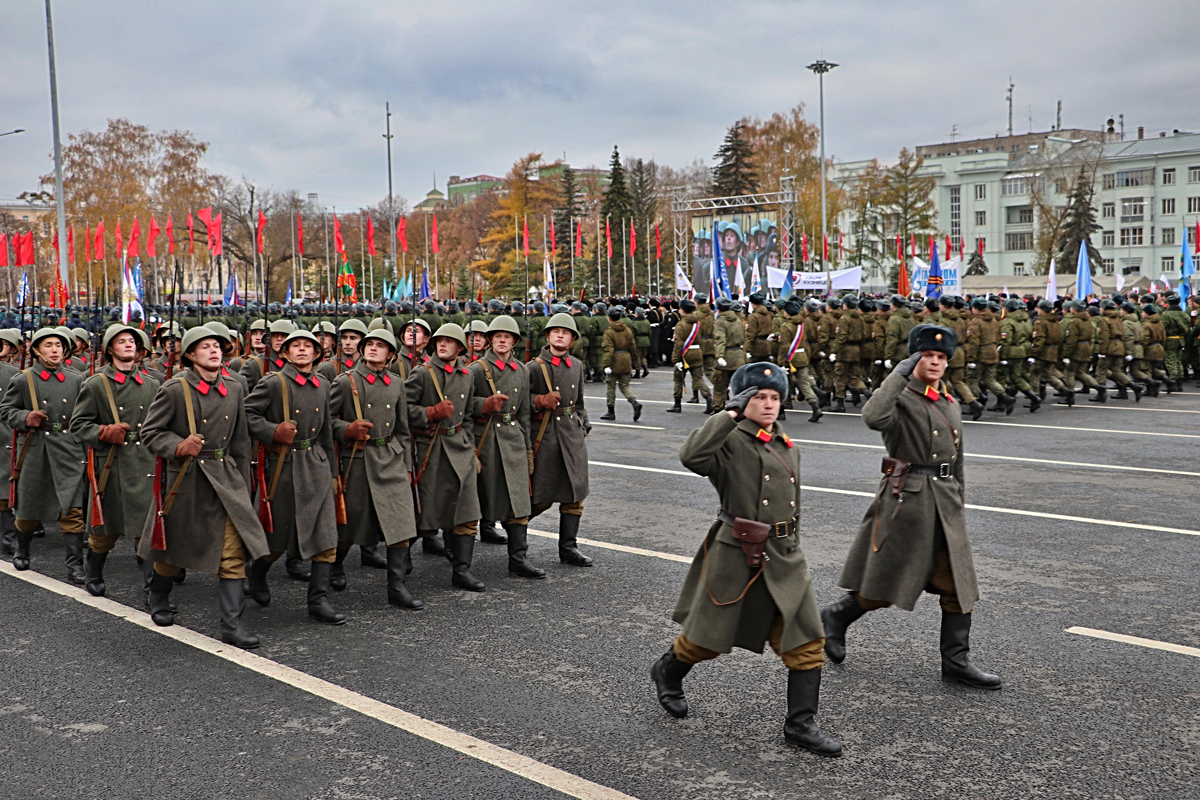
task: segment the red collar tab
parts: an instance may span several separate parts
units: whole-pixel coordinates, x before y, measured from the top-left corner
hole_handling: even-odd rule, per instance
[[[452,363],[447,363],[444,367],[445,372],[451,375],[454,371],[454,367]]]
[[[68,358],[64,363],[69,366],[73,364],[73,360]]]
[[[113,379],[119,384],[123,384],[126,379],[126,374],[118,370],[114,374]]]
[[[221,366],[221,374],[226,377],[230,377],[230,373],[229,372],[225,366]]]
[[[785,445],[790,449],[794,447],[792,440],[785,434],[781,432],[781,436],[783,439]]]
[[[60,371],[56,373],[56,376],[59,382],[64,382],[65,380],[65,374],[61,371]]]
[[[319,378],[315,375],[311,378],[313,386],[319,388],[320,384],[320,382]]]
[[[764,429],[760,428],[754,438],[765,443],[769,442],[773,435]]]
[[[471,374],[470,373],[468,369],[464,367],[464,368],[461,369],[462,374],[467,375]]]
[[[368,374],[366,377],[367,382],[372,385],[375,383],[376,377],[374,374]]]
[[[390,386],[391,379],[389,375],[385,372],[381,376],[385,386]]]
[[[274,363],[278,369],[283,369],[285,365],[285,361],[281,358],[277,358]]]
[[[210,385],[204,380],[200,380],[197,385],[197,391],[203,395],[207,395],[210,389]]]
[[[560,366],[560,363],[565,362],[565,364],[568,368],[571,367],[571,364],[569,356],[565,356],[561,359],[556,356],[551,356],[551,362],[553,366]]]
[[[43,369],[39,376],[43,381],[48,381],[50,377],[50,373],[47,370]]]
[[[139,375],[136,371],[133,375],[134,380],[140,385],[144,383],[143,379],[140,374]]]
[[[504,361],[497,358],[495,364],[498,370],[503,371],[507,366]]]
[[[227,396],[228,392],[227,388],[223,381],[217,386],[217,390],[222,397]]]
[[[941,394],[931,386],[926,386],[923,396],[932,401],[935,402],[941,398]]]
[[[347,369],[352,369],[354,366],[354,362],[350,359],[346,359],[345,361],[345,365]]]
[[[295,382],[299,385],[303,386],[306,385],[307,381],[305,377],[302,373],[297,373],[295,377]]]

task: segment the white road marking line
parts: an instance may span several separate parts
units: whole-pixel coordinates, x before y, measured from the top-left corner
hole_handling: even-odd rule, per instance
[[[505,770],[525,779],[582,800],[635,800],[628,795],[431,721],[271,660],[223,643],[178,625],[162,628],[155,625],[146,613],[105,598],[92,597],[81,588],[69,585],[31,570],[19,572],[8,562],[0,560],[0,572],[76,601],[255,672],[455,751]]]
[[[968,504],[964,508],[971,510],[1076,522],[1128,529],[1173,533],[1196,536],[1200,536],[1200,530],[1193,530],[1153,525],[1139,524],[1036,511]],[[644,467],[629,466],[607,462],[589,461],[591,465],[692,477],[702,477],[690,472]],[[801,484],[802,490],[869,498],[874,498],[874,493]]]
[[[638,424],[625,424],[599,421],[590,422],[594,426],[629,428],[641,430],[665,430],[664,427],[647,426]]]
[[[1165,409],[1161,408],[1138,406],[1131,407],[1113,406],[1098,403],[1085,407],[1089,410],[1108,410],[1137,411],[1153,413],[1185,413],[1200,414],[1200,410]]]
[[[673,401],[661,401],[638,398],[639,402],[643,404],[656,404],[673,405]],[[606,403],[606,397],[601,397],[585,396],[585,400],[590,401],[594,401],[602,403]]]
[[[1176,475],[1192,477],[1200,477],[1200,472],[1196,472],[1127,466],[1064,461],[1003,455],[968,452],[966,456],[968,462],[976,458],[1044,464],[1124,471],[1129,471]],[[792,441],[801,443],[839,447],[862,448],[885,450],[885,446],[877,445],[802,439],[792,437]]]
[[[577,543],[600,548],[671,561],[690,564],[694,560],[690,557],[663,552],[588,539],[579,537]],[[559,534],[549,532],[527,529],[528,534],[555,540],[559,538]]]
[[[1065,629],[1064,632],[1117,642],[1136,645],[1147,648],[1167,651],[1190,656],[1200,658],[1200,648],[1149,639],[1084,627],[1075,626]]]
[[[1200,439],[1200,435],[1157,432],[1153,432],[1136,429],[1123,430],[1113,429],[1103,429],[1053,425],[1035,425],[1018,423],[980,420],[963,420],[964,424],[992,425],[1040,429],[1079,431],[1093,433],[1111,433],[1140,436],[1145,435],[1180,438],[1187,438]],[[823,414],[835,416],[862,417],[861,413],[824,411]]]

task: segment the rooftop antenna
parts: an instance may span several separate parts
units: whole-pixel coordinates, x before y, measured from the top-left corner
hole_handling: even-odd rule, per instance
[[[1062,101],[1060,98],[1057,102],[1056,123],[1055,130],[1060,131],[1062,130]]]
[[[1011,137],[1013,134],[1013,89],[1015,88],[1015,84],[1013,84],[1010,75],[1010,83],[1007,90],[1008,116],[1008,120],[1007,135]]]
[[[954,143],[958,134],[957,129],[958,127],[955,123],[952,127],[952,130],[950,134],[951,142]]]

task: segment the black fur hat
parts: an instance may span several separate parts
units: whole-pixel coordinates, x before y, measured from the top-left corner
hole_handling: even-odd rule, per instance
[[[751,387],[756,387],[760,389],[773,389],[779,392],[781,398],[787,397],[789,383],[787,374],[782,367],[766,362],[755,362],[740,367],[731,378],[729,391],[731,396],[736,395]]]
[[[921,324],[911,328],[908,340],[908,353],[912,354],[929,350],[935,350],[945,353],[948,358],[952,358],[957,346],[957,334],[953,329],[937,325]]]

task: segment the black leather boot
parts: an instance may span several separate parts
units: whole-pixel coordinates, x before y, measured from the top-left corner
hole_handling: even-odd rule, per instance
[[[15,524],[15,514],[11,511],[2,511],[0,514],[0,528],[2,528],[2,543],[0,547],[4,555],[11,556],[16,552],[17,535]]]
[[[411,548],[406,546],[386,547],[387,567],[387,596],[389,604],[411,610],[422,610],[425,606],[424,602],[413,595],[406,586],[405,580],[411,569]]]
[[[1016,399],[1014,394],[1005,393],[1001,395],[999,399],[1003,403],[1005,415],[1008,416],[1012,414],[1016,406]]]
[[[691,399],[687,401],[690,404],[699,404],[699,394],[698,389],[694,389]]]
[[[143,575],[143,593],[147,608],[150,609],[150,602],[149,597],[151,582],[155,574],[152,561],[142,559],[139,557],[139,566]],[[168,601],[169,610],[174,613],[178,611],[176,604],[172,601]]]
[[[642,412],[643,405],[635,399],[630,401],[633,408],[633,421],[638,421]]]
[[[451,534],[446,538],[452,566],[452,586],[474,592],[481,592],[486,590],[485,584],[473,576],[470,571],[475,541],[475,536]]]
[[[815,423],[819,422],[823,414],[818,403],[814,401],[809,403],[813,413],[812,414],[808,421]]]
[[[671,408],[666,409],[666,413],[681,413],[681,397],[675,397],[673,405]]]
[[[967,406],[972,420],[978,420],[982,416],[984,409],[984,405],[977,400],[974,400]]]
[[[653,664],[650,674],[656,687],[657,699],[664,709],[675,718],[683,718],[687,716],[688,706],[682,685],[683,678],[689,673],[693,666],[679,660],[671,648]]]
[[[1055,391],[1062,399],[1058,402],[1071,408],[1074,404],[1074,391],[1070,389],[1063,389]]]
[[[577,543],[577,535],[581,516],[573,514],[560,514],[559,545],[559,554],[561,562],[568,565],[580,567],[593,567],[593,560],[580,552]]]
[[[840,397],[837,397],[834,402],[833,412],[838,413],[846,413],[846,410],[844,398]]]
[[[16,542],[15,553],[12,562],[15,569],[19,571],[24,571],[30,569],[30,548],[33,537],[33,531],[23,532],[18,530],[16,536]]]
[[[164,576],[154,571],[150,584],[148,598],[151,619],[158,626],[165,627],[173,625],[175,615],[170,602],[170,592],[174,585],[174,576]]]
[[[383,569],[387,569],[387,562],[385,554],[382,552],[384,548],[384,543],[380,541],[372,545],[360,546],[360,560],[361,566],[370,568]]]
[[[480,521],[480,541],[485,543],[502,545],[508,543],[508,538],[503,530],[493,521],[485,521]]]
[[[67,582],[82,586],[86,581],[83,565],[83,556],[82,552],[83,540],[82,534],[63,534],[63,539],[65,551],[65,559]]]
[[[546,571],[531,564],[527,558],[528,542],[528,526],[512,523],[507,526],[508,532],[508,566],[509,572],[522,577],[539,579],[546,577]]]
[[[969,659],[969,637],[971,625],[971,614],[942,611],[940,650],[942,657],[942,677],[944,681],[962,683],[972,687],[992,690],[1001,689],[1001,680],[999,676],[981,671]]]
[[[1030,402],[1027,407],[1032,414],[1040,408],[1041,402],[1040,398],[1035,393],[1031,392],[1023,392],[1029,400]]]
[[[986,409],[990,412],[999,412],[1004,410],[1004,395],[996,395],[995,404]]]
[[[1129,399],[1128,392],[1128,387],[1124,385],[1118,385],[1116,394],[1114,395],[1114,399],[1125,400]]]
[[[836,757],[842,755],[842,746],[840,742],[824,733],[813,719],[818,709],[821,677],[821,668],[799,671],[789,670],[788,675],[787,703],[788,709],[784,730],[785,740],[821,756]]]
[[[1130,387],[1134,390],[1135,402],[1139,403],[1143,395],[1146,391],[1146,387],[1142,384],[1138,383],[1132,383]]]
[[[332,566],[332,562],[319,562],[313,561],[311,568],[311,576],[308,583],[307,600],[308,615],[321,622],[331,625],[340,625],[346,621],[345,615],[336,611],[329,602],[328,596]]]
[[[711,395],[705,398],[706,405],[705,409],[703,413],[707,415],[712,415],[714,407],[714,402]]]
[[[187,570],[183,568],[180,568],[177,573],[172,577],[176,585],[180,585],[184,583],[186,579],[187,575]]]
[[[851,403],[856,407],[860,405],[861,401],[861,393],[856,389],[852,388],[850,389],[851,395]]]
[[[339,592],[344,591],[347,587],[347,580],[344,568],[344,562],[345,558],[348,553],[348,547],[344,549],[339,547],[337,551],[331,572],[330,583],[330,588],[334,591]]]
[[[271,598],[270,590],[267,580],[267,575],[273,563],[260,559],[253,559],[246,565],[246,584],[249,595],[259,606],[265,607],[269,605]]]
[[[103,575],[103,568],[109,553],[99,553],[89,550],[85,560],[85,588],[91,596],[101,597],[105,595],[106,587]]]
[[[819,388],[814,390],[817,396],[819,407],[826,408],[830,407],[832,400],[832,394]]]
[[[839,664],[843,662],[846,656],[845,643],[846,631],[851,624],[863,616],[866,612],[858,602],[857,595],[853,593],[846,593],[842,598],[822,609],[820,614],[825,634],[825,654],[832,663]]]
[[[1107,388],[1102,386],[1097,389],[1096,397],[1089,398],[1089,402],[1106,403],[1107,397]]]
[[[297,581],[306,582],[310,579],[311,570],[307,563],[298,556],[287,555],[285,566],[288,576]]]
[[[243,624],[242,619],[245,603],[243,588],[243,579],[219,579],[219,598],[221,613],[221,639],[226,643],[245,649],[255,649],[261,644],[259,638],[248,633]]]
[[[439,539],[437,531],[428,532],[426,531],[420,531],[423,553],[429,555],[447,557],[448,553],[441,540]]]
[[[599,418],[602,420],[615,420],[615,406],[609,405],[606,413]]]

